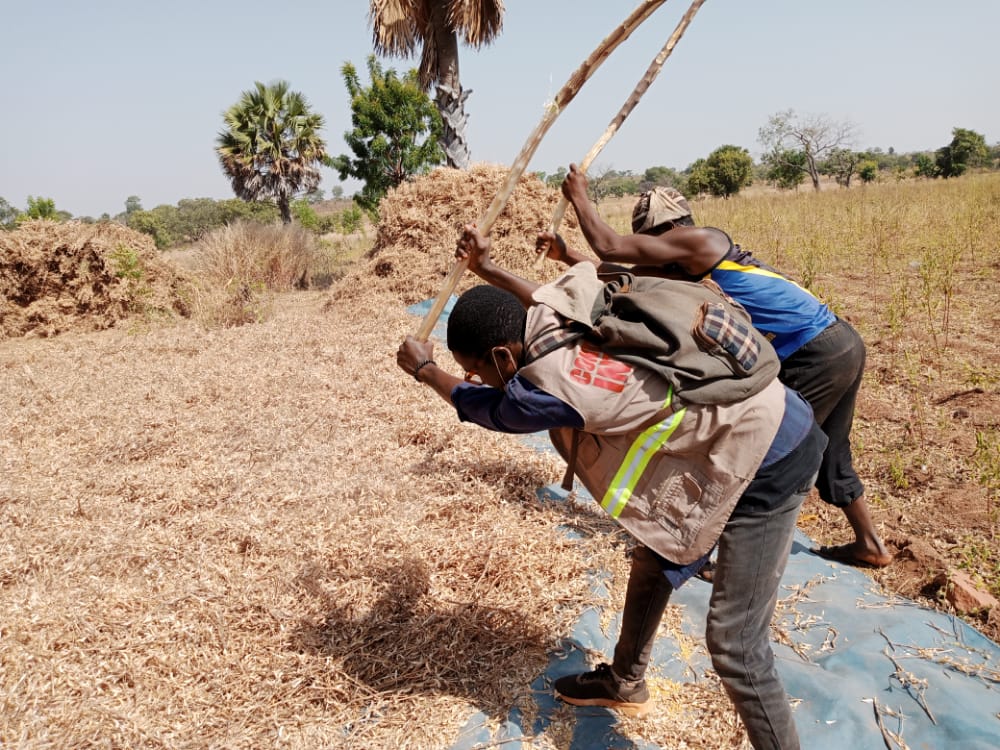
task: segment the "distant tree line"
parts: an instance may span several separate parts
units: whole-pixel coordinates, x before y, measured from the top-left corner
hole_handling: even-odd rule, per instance
[[[352,128],[343,135],[352,154],[330,155],[320,132],[324,118],[312,112],[306,98],[281,81],[268,85],[257,83],[223,114],[224,128],[218,135],[216,149],[220,165],[231,181],[238,200],[184,199],[175,206],[162,205],[146,211],[137,196],[127,198],[124,214],[102,216],[151,235],[160,248],[196,241],[210,230],[238,220],[295,222],[312,231],[351,233],[362,226],[363,212],[376,219],[380,201],[391,188],[446,161],[441,142],[444,127],[438,110],[430,100],[415,69],[401,76],[369,57],[367,64],[368,84],[362,82],[354,66],[346,62],[341,71],[351,100]],[[672,186],[689,196],[710,195],[728,198],[757,181],[783,189],[798,189],[807,179],[817,191],[824,176],[847,188],[857,181],[868,183],[882,179],[957,177],[970,169],[1000,169],[1000,144],[989,147],[983,134],[956,126],[950,142],[934,151],[899,154],[892,149],[855,149],[855,125],[822,116],[803,116],[789,110],[773,114],[757,134],[764,151],[757,163],[745,147],[724,144],[682,170],[660,165],[647,168],[642,174],[605,167],[589,170],[590,197],[598,204],[607,198],[635,194],[656,185]],[[320,215],[314,207],[323,194],[319,187],[319,166],[335,168],[343,180],[351,176],[364,182],[350,209]],[[64,220],[72,217],[56,208],[51,198],[29,196],[27,208],[17,209],[0,196],[0,227],[10,228],[31,217]],[[535,172],[536,176],[557,188],[566,176],[565,166],[553,173]],[[340,197],[343,188],[336,187],[333,197]]]
[[[882,179],[898,180],[912,177],[943,178],[959,176],[971,168],[1000,170],[1000,143],[989,148],[983,135],[967,129],[954,128],[951,143],[931,152],[896,153],[893,148],[856,150],[851,147],[853,126],[815,117],[799,121],[791,110],[773,116],[759,136],[766,151],[756,164],[746,148],[725,144],[682,170],[661,166],[647,168],[642,174],[605,168],[594,170],[588,175],[592,199],[597,203],[606,198],[638,193],[656,185],[675,187],[688,196],[711,195],[727,198],[755,182],[762,182],[784,190],[796,189],[808,179],[817,191],[824,177],[831,178],[839,185],[848,189],[854,181],[869,183]],[[560,187],[566,175],[566,168],[561,167],[554,173],[535,172],[538,177],[553,187]]]
[[[501,31],[505,6],[496,0],[428,2],[417,0],[388,3],[369,0],[369,15],[375,52],[395,57],[420,56],[419,68],[398,74],[370,56],[367,61],[368,82],[363,81],[353,63],[345,62],[341,70],[351,105],[351,129],[343,134],[350,154],[331,155],[321,132],[325,121],[288,82],[256,83],[223,113],[223,126],[216,139],[215,153],[239,200],[185,199],[176,205],[144,210],[137,195],[128,197],[125,213],[100,219],[119,221],[152,236],[160,248],[195,241],[209,230],[236,220],[297,222],[312,231],[355,231],[362,222],[362,210],[375,219],[380,201],[391,188],[442,163],[462,169],[469,165],[465,103],[470,91],[462,88],[458,73],[458,42],[477,48],[495,41]],[[950,178],[978,168],[1000,169],[1000,144],[989,147],[982,134],[956,126],[950,142],[935,151],[898,154],[892,149],[857,150],[855,125],[823,115],[801,115],[790,109],[772,115],[757,134],[763,153],[756,164],[747,148],[726,143],[682,170],[664,166],[649,167],[641,174],[607,168],[591,169],[589,184],[594,202],[641,191],[655,185],[672,185],[689,196],[712,195],[728,198],[757,181],[784,189],[796,189],[808,179],[817,191],[824,176],[847,188],[856,180],[866,183],[885,178]],[[322,165],[335,169],[342,180],[352,177],[364,183],[351,208],[332,215],[316,212]],[[57,210],[51,198],[29,196],[26,209],[15,208],[0,196],[0,227],[10,228],[29,218],[66,219],[70,214]],[[565,166],[551,175],[535,174],[556,187],[565,178]]]

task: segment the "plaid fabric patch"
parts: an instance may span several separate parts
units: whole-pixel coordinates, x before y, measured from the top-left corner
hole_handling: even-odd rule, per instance
[[[700,319],[696,323],[694,334],[698,340],[711,346],[720,346],[744,372],[749,373],[756,364],[760,351],[760,346],[750,327],[731,315],[721,303],[705,303],[702,307]]]
[[[568,326],[559,326],[543,331],[527,344],[527,362],[529,363],[559,348],[569,341],[580,338],[583,334],[582,329]]]

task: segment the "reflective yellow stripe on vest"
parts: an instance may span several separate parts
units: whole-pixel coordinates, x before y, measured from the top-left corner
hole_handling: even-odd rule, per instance
[[[778,273],[752,265],[742,265],[733,261],[723,260],[716,267],[717,270],[730,271],[735,271],[778,279],[786,282],[813,296],[811,292],[792,280]]]
[[[662,421],[648,428],[639,435],[630,448],[602,500],[601,505],[613,518],[617,519],[628,503],[636,486],[641,478],[653,456],[668,439],[679,424],[687,409],[682,408]],[[667,404],[671,402],[672,393],[667,399]]]

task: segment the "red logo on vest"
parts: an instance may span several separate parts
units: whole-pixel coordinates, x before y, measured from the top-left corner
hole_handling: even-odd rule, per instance
[[[569,374],[570,379],[583,385],[601,388],[616,393],[622,393],[633,368],[626,363],[609,357],[588,343],[584,343],[579,350]]]

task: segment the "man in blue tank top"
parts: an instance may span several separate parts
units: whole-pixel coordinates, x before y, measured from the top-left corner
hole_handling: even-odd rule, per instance
[[[734,243],[728,235],[719,229],[695,226],[687,201],[676,189],[659,187],[642,194],[633,211],[631,235],[620,235],[601,218],[588,196],[586,176],[572,164],[561,191],[572,204],[587,242],[609,271],[612,264],[628,263],[634,273],[692,280],[709,277],[748,311],[755,326],[768,337],[782,362],[780,380],[801,393],[812,406],[817,421],[829,440],[816,485],[822,500],[842,509],[856,537],[848,544],[821,547],[815,550],[821,556],[848,564],[875,567],[887,566],[893,558],[874,527],[864,496],[864,487],[853,466],[850,441],[856,399],[864,370],[865,346],[857,331],[806,290]],[[537,250],[571,265],[589,259],[567,247],[560,236],[543,231],[536,242]]]

